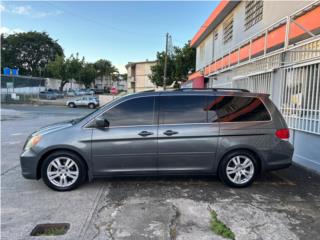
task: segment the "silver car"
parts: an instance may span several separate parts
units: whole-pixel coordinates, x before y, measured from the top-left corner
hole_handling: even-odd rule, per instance
[[[63,191],[74,189],[87,180],[99,177],[143,175],[217,175],[226,184],[233,187],[243,187],[248,186],[253,182],[257,175],[265,171],[289,167],[292,162],[293,148],[289,141],[289,131],[283,117],[266,94],[258,94],[240,90],[213,89],[197,90],[182,89],[177,91],[165,92],[146,92],[129,95],[117,99],[95,111],[87,116],[67,122],[59,123],[43,128],[32,134],[27,140],[21,156],[22,175],[29,179],[37,179],[42,178],[49,187],[56,190]]]
[[[90,108],[91,109],[93,109],[99,106],[99,100],[95,97],[87,96],[85,96],[80,98],[69,100],[66,103],[66,104],[68,107],[73,108],[80,106],[86,106]]]

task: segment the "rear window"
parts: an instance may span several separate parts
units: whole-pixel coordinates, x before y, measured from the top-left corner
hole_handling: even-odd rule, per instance
[[[210,117],[211,112],[214,112],[214,115],[217,115],[218,119],[213,121],[218,122],[236,122],[259,121],[267,121],[271,120],[270,115],[262,101],[259,98],[251,97],[223,96],[218,97],[214,97],[208,100],[209,104],[207,105],[211,108],[208,109],[209,122],[211,122]]]

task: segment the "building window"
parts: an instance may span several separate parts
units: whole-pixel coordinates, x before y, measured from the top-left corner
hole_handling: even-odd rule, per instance
[[[233,16],[228,17],[224,22],[223,25],[223,42],[225,43],[229,42],[232,38],[233,34]]]
[[[245,28],[246,30],[250,28],[256,24],[258,22],[262,20],[263,14],[263,1],[261,0],[249,0],[251,1],[246,1],[245,10]]]

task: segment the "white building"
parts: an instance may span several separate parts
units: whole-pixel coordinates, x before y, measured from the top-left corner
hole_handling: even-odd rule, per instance
[[[143,62],[130,62],[126,65],[127,73],[127,86],[128,92],[137,92],[156,89],[156,87],[151,81],[149,76],[151,75],[151,66],[155,65],[157,61],[149,61],[147,60]]]

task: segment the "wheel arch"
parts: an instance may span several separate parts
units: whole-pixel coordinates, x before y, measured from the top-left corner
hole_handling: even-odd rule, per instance
[[[37,167],[37,179],[40,179],[41,177],[41,168],[44,161],[49,155],[55,152],[62,151],[69,152],[74,154],[78,156],[83,162],[85,166],[86,170],[86,179],[87,177],[89,181],[92,179],[91,168],[86,159],[79,151],[65,147],[58,147],[60,148],[55,148],[49,149],[43,153],[39,159]]]
[[[219,173],[220,166],[222,162],[222,161],[227,155],[237,151],[246,151],[250,153],[254,156],[257,161],[258,165],[258,171],[259,175],[263,170],[264,168],[264,164],[263,157],[258,152],[256,149],[253,149],[249,147],[245,146],[238,146],[240,147],[236,147],[229,149],[228,149],[222,153],[220,155],[217,167],[217,173]]]

